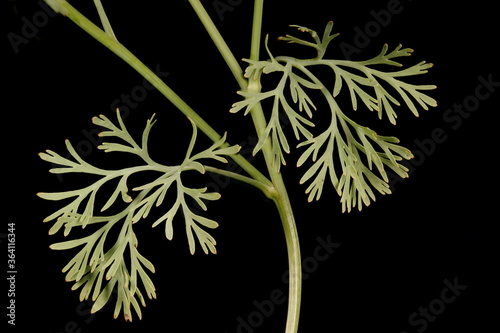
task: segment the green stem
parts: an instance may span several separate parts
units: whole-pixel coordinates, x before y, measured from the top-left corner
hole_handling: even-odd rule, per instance
[[[156,88],[175,106],[195,123],[209,138],[215,142],[220,140],[221,136],[211,127],[168,86],[152,71],[124,46],[119,42],[103,31],[73,7],[66,0],[51,0],[47,2],[51,5],[55,2],[58,7],[52,9],[68,17],[81,28],[98,41],[109,49],[133,68],[145,78]]]
[[[189,0],[191,5],[225,61],[242,90],[254,92],[260,91],[260,86],[258,81],[248,81],[243,75],[243,71],[235,57],[209,15],[199,0]],[[256,1],[255,4],[252,31],[252,37],[250,55],[250,59],[258,59],[260,50],[263,6],[263,1]],[[251,113],[252,117],[259,138],[265,130],[266,126],[266,122],[261,105],[257,104]],[[269,152],[271,151],[269,145]]]
[[[208,136],[212,141],[216,142],[220,140],[221,136],[179,96],[152,71],[124,46],[89,20],[65,0],[45,0],[51,7],[55,11],[67,17],[94,38],[109,49],[133,68],[146,79],[175,106],[184,114],[192,120],[200,130]],[[270,180],[242,156],[237,154],[232,156],[233,160],[244,170],[256,180],[264,184],[270,185]]]
[[[255,187],[261,190],[267,197],[272,199],[274,194],[274,188],[271,186],[262,183],[252,178],[234,172],[209,166],[204,166],[205,170],[209,172],[218,174],[246,183]]]
[[[287,248],[289,271],[289,289],[287,319],[285,333],[296,333],[298,329],[300,311],[302,284],[302,275],[300,245],[294,216],[291,204],[281,173],[277,172],[273,165],[272,150],[269,138],[262,148],[266,163],[274,186],[276,191],[273,199],[277,207],[282,223],[284,231]],[[264,0],[255,0],[254,5],[254,12],[252,34],[251,51],[250,60],[259,60],[261,40],[261,31],[263,16],[263,6]],[[254,123],[260,136],[266,128],[266,122],[261,105],[259,103],[251,112]],[[260,84],[250,82],[248,90],[260,91]]]
[[[112,28],[111,25],[100,0],[94,0],[94,3],[96,7],[103,26],[105,32],[113,38],[117,40]]]
[[[197,15],[203,25],[221,54],[236,80],[242,90],[245,90],[247,86],[247,82],[243,75],[243,72],[241,67],[236,59],[222,36],[216,27],[211,18],[199,0],[189,0],[190,3]]]
[[[263,10],[264,0],[255,0],[254,5],[253,21],[252,28],[252,35],[250,55],[250,59],[259,59],[260,55],[260,49],[262,30],[263,14]]]
[[[301,302],[302,284],[302,275],[300,245],[295,220],[291,204],[281,174],[275,173],[276,177],[271,177],[276,188],[276,196],[273,198],[279,212],[283,227],[287,248],[289,272],[289,287],[288,302],[287,319],[285,333],[296,333],[298,329]]]
[[[277,172],[273,164],[272,148],[270,140],[266,140],[262,150],[271,179],[272,186],[259,187],[269,198],[273,199],[278,209],[283,226],[287,245],[290,277],[289,282],[289,296],[288,315],[285,333],[296,333],[298,329],[298,322],[300,310],[301,288],[301,268],[300,247],[292,207],[281,174]],[[260,92],[260,82],[256,80],[247,83],[239,64],[208,14],[203,7],[199,0],[189,0],[199,18],[233,74],[241,89],[251,92]],[[259,59],[262,32],[263,10],[264,0],[255,0],[253,17],[250,59],[255,60]],[[258,136],[262,137],[266,127],[266,120],[260,102],[251,111],[252,120]],[[240,177],[221,170],[210,170],[250,183],[252,181],[246,177]]]

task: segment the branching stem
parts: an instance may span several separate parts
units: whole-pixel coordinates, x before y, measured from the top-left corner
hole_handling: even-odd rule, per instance
[[[301,265],[299,241],[292,208],[284,182],[280,173],[276,171],[273,162],[272,145],[268,138],[262,148],[271,181],[241,155],[232,155],[233,160],[252,177],[243,176],[227,171],[206,166],[207,171],[218,173],[250,184],[260,189],[275,202],[283,225],[288,252],[289,272],[289,300],[286,333],[296,333],[298,329],[298,321],[300,309],[301,281]],[[68,17],[81,28],[122,59],[146,79],[166,97],[169,101],[194,122],[199,129],[215,142],[220,140],[221,136],[180,97],[153,72],[116,39],[113,34],[107,33],[98,27],[73,7],[65,0],[45,0],[56,11]],[[249,82],[244,78],[242,69],[199,0],[188,0],[192,6],[242,89],[251,92],[260,92],[260,84],[254,81]],[[260,50],[264,0],[255,0],[251,42],[250,59],[258,61]],[[266,128],[266,120],[261,105],[257,104],[251,111],[252,117],[257,134],[261,138]],[[110,25],[106,30],[111,31]]]
[[[81,28],[114,53],[128,64],[147,80],[175,106],[195,123],[197,127],[213,141],[217,143],[222,137],[201,117],[178,95],[162,80],[123,45],[89,20],[65,0],[46,0],[53,10],[66,16]],[[233,160],[244,170],[255,179],[269,186],[271,181],[241,155],[237,154],[232,156]],[[223,146],[230,146],[226,144]]]
[[[281,173],[277,172],[273,164],[272,148],[269,138],[262,148],[273,185],[276,189],[276,193],[273,199],[277,207],[282,223],[284,231],[287,248],[289,272],[289,289],[287,319],[285,333],[296,333],[298,329],[301,302],[302,276],[300,246],[295,220],[290,200]],[[261,31],[263,16],[263,6],[264,0],[255,0],[254,5],[254,10],[250,59],[255,60],[259,59],[261,40]],[[265,130],[266,123],[262,108],[259,102],[251,111],[252,119],[260,137]],[[253,84],[249,84],[249,91],[253,89],[260,90],[259,85]]]
[[[260,186],[247,177],[234,175],[222,170],[207,169],[207,171],[217,172],[253,185],[260,189],[275,202],[283,225],[288,252],[289,276],[289,294],[288,315],[285,333],[296,333],[298,329],[298,322],[300,310],[301,290],[301,269],[300,246],[293,211],[281,173],[277,172],[273,164],[272,146],[270,140],[266,140],[262,150],[273,186]],[[247,82],[237,61],[224,40],[218,31],[210,17],[201,4],[199,0],[189,0],[201,21],[233,74],[241,89],[250,92],[260,92],[260,82]],[[262,31],[263,9],[264,0],[255,0],[254,8],[250,54],[250,60],[259,60]],[[260,139],[266,128],[266,121],[260,102],[251,111],[252,120],[257,133]]]

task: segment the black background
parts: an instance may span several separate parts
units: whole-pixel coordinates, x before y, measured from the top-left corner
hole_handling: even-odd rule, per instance
[[[369,331],[400,332],[481,332],[497,327],[498,309],[497,239],[493,228],[497,221],[497,152],[496,137],[500,86],[459,123],[447,121],[443,116],[453,106],[472,99],[480,82],[478,76],[500,82],[498,63],[498,13],[492,1],[448,2],[402,0],[386,26],[379,29],[352,59],[366,59],[376,55],[385,42],[394,47],[399,43],[417,50],[405,66],[424,60],[436,66],[419,81],[439,86],[431,94],[440,104],[416,118],[401,107],[397,126],[387,125],[362,108],[354,116],[383,134],[395,135],[418,156],[411,164],[411,178],[396,184],[392,196],[378,196],[377,202],[362,211],[342,214],[336,193],[327,189],[320,201],[308,204],[298,181],[305,170],[295,168],[297,153],[287,157],[288,165],[284,170],[296,215],[303,257],[311,259],[319,238],[341,244],[326,260],[311,268],[303,287],[302,315],[299,332],[356,332]],[[49,165],[38,158],[37,153],[47,149],[63,152],[65,137],[91,152],[86,158],[97,163],[104,157],[89,142],[85,133],[94,133],[90,118],[101,113],[112,118],[112,102],[142,83],[142,78],[114,55],[62,16],[48,17],[37,1],[3,1],[2,6],[2,103],[3,143],[2,266],[7,271],[6,241],[7,223],[16,223],[16,329],[33,328],[40,332],[135,332],[143,330],[173,332],[238,332],[238,316],[247,320],[257,311],[254,302],[266,301],[273,290],[287,291],[282,277],[287,268],[285,243],[278,217],[273,205],[255,190],[233,182],[221,189],[222,199],[210,205],[207,215],[221,224],[213,233],[217,240],[218,255],[189,254],[181,220],[177,222],[174,240],[166,241],[162,227],[151,230],[146,220],[137,225],[140,249],[154,264],[157,271],[153,277],[159,299],[147,301],[142,320],[129,323],[112,318],[113,305],[91,316],[88,303],[81,304],[60,271],[73,254],[53,251],[47,247],[63,237],[46,235],[50,226],[41,220],[60,206],[37,198],[36,192],[69,189],[74,183],[47,173]],[[226,112],[238,98],[236,84],[189,5],[181,0],[159,4],[155,1],[104,3],[118,39],[149,66],[165,72],[165,81],[220,132],[228,131],[230,142],[241,143],[253,137],[250,118]],[[309,0],[305,2],[266,1],[263,32],[270,34],[269,45],[275,54],[301,52],[298,47],[277,42],[276,37],[292,32],[288,24],[299,24],[321,32],[328,20],[335,21],[334,31],[341,33],[330,50],[330,57],[343,58],[339,43],[356,46],[356,30],[375,25],[374,15],[395,1],[360,1],[350,2]],[[190,136],[190,124],[157,92],[149,91],[146,99],[130,110],[126,122],[138,134],[153,112],[158,118],[151,139],[153,154],[166,164],[179,162]],[[217,13],[211,0],[203,2],[238,59],[248,57],[252,7],[252,0],[224,1],[232,10]],[[445,279],[467,286],[466,290],[426,327],[409,325],[409,316],[441,297]],[[283,332],[287,305],[279,305],[253,332]],[[16,48],[7,36],[21,36],[34,17],[39,17],[37,30]],[[98,20],[91,0],[71,2],[94,21]],[[429,143],[434,131],[440,131],[440,142]],[[7,300],[7,284],[1,298]],[[198,147],[209,144],[203,137]],[[202,186],[211,179],[199,178]]]

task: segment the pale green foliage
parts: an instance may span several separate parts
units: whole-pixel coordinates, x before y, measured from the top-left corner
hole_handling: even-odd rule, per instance
[[[154,123],[153,116],[147,123],[139,145],[127,131],[118,111],[118,127],[103,115],[93,118],[93,123],[109,130],[99,133],[103,137],[120,139],[123,143],[105,141],[98,148],[107,152],[119,152],[135,155],[143,162],[137,166],[114,170],[107,170],[96,167],[84,161],[77,153],[69,141],[65,142],[73,161],[49,150],[39,155],[43,160],[61,166],[50,170],[53,173],[77,173],[97,176],[98,180],[91,184],[80,189],[53,193],[38,193],[41,198],[49,200],[60,200],[73,198],[71,202],[47,217],[44,222],[56,220],[49,233],[54,234],[64,226],[64,235],[67,236],[74,227],[84,228],[91,225],[99,228],[91,234],[82,238],[54,244],[50,248],[59,250],[83,247],[63,269],[67,281],[76,281],[72,289],[82,288],[80,295],[81,300],[92,298],[95,302],[92,308],[92,313],[103,307],[109,299],[113,291],[117,286],[117,296],[115,310],[115,318],[123,308],[125,320],[132,320],[131,305],[141,318],[141,312],[138,300],[144,306],[144,298],[139,288],[139,281],[141,281],[147,296],[151,298],[156,298],[155,289],[147,271],[154,272],[153,264],[139,253],[137,247],[138,243],[133,228],[134,223],[147,217],[153,207],[163,204],[167,191],[172,187],[177,195],[175,201],[169,210],[154,222],[153,227],[165,221],[165,232],[168,239],[173,239],[173,220],[181,208],[184,219],[190,252],[194,254],[197,241],[205,253],[216,253],[216,241],[204,228],[214,229],[219,225],[212,220],[196,214],[187,204],[189,198],[197,202],[204,211],[207,207],[203,200],[217,200],[221,196],[217,193],[207,193],[207,188],[189,188],[183,184],[182,179],[185,173],[191,171],[205,173],[205,167],[200,160],[209,159],[226,162],[225,155],[236,154],[241,147],[225,145],[225,136],[205,150],[194,155],[193,151],[197,136],[197,130],[193,123],[193,135],[184,159],[180,165],[166,166],[155,162],[150,156],[147,145],[150,131]],[[160,174],[155,180],[129,190],[127,186],[130,176],[145,172]],[[107,199],[101,209],[96,210],[96,200],[98,192],[103,186],[112,181],[116,182],[116,188]],[[120,229],[119,235],[112,246],[107,236],[114,226]],[[120,206],[118,201],[122,201],[120,212],[114,215],[105,216],[100,214],[112,207]],[[129,263],[123,256],[129,251]],[[108,281],[106,286],[102,286],[104,280]]]
[[[66,158],[50,150],[40,154],[41,158],[57,166],[49,171],[60,174],[73,173],[97,180],[82,188],[62,192],[37,194],[45,200],[72,200],[43,221],[55,221],[49,232],[53,235],[62,229],[65,237],[76,227],[87,236],[54,244],[50,248],[57,250],[81,248],[63,269],[67,281],[74,282],[72,289],[81,288],[80,299],[94,299],[92,312],[99,311],[116,291],[114,316],[123,311],[126,320],[132,321],[132,308],[141,319],[141,305],[145,306],[145,297],[156,298],[156,291],[149,274],[155,271],[153,264],[138,251],[138,241],[133,228],[137,222],[148,217],[154,207],[169,204],[152,223],[153,228],[164,222],[166,238],[173,239],[173,218],[183,215],[190,253],[194,253],[198,245],[206,253],[216,253],[216,240],[205,230],[217,228],[217,222],[197,214],[187,202],[195,202],[202,210],[207,211],[206,201],[218,200],[221,194],[207,192],[207,188],[192,188],[185,185],[186,174],[216,172],[254,185],[275,201],[281,217],[289,249],[290,270],[295,278],[290,284],[287,332],[296,332],[300,295],[300,252],[293,215],[279,171],[291,146],[285,127],[290,126],[299,147],[304,149],[296,165],[310,164],[299,183],[309,182],[306,191],[309,201],[320,199],[327,177],[341,198],[343,212],[357,206],[359,210],[375,199],[375,192],[390,193],[387,170],[406,178],[408,170],[399,162],[412,158],[411,151],[399,145],[396,137],[382,136],[347,117],[337,103],[337,96],[343,91],[348,91],[353,111],[360,104],[395,124],[397,117],[393,105],[400,106],[400,99],[414,115],[418,115],[417,105],[426,110],[437,102],[422,92],[436,88],[431,85],[416,85],[404,82],[401,78],[425,73],[433,65],[422,62],[407,69],[385,72],[379,66],[402,66],[393,59],[409,56],[412,50],[398,46],[392,52],[385,44],[379,55],[366,61],[350,61],[325,58],[328,45],[339,34],[331,34],[333,23],[328,23],[322,36],[309,28],[293,26],[310,35],[312,42],[288,35],[279,39],[314,49],[317,53],[316,57],[308,59],[272,55],[266,42],[269,61],[244,60],[250,64],[245,71],[246,82],[241,76],[241,69],[199,1],[189,0],[193,7],[244,90],[238,92],[245,99],[234,104],[230,112],[254,113],[254,124],[260,135],[253,154],[263,150],[270,180],[238,153],[240,147],[227,145],[225,135],[221,137],[175,93],[122,45],[117,40],[100,0],[94,0],[104,30],[98,28],[64,0],[45,0],[54,10],[68,17],[138,71],[189,118],[193,127],[193,133],[183,161],[179,165],[167,166],[153,160],[148,151],[148,139],[154,120],[148,120],[139,143],[135,141],[127,130],[117,110],[117,126],[104,115],[92,118],[95,125],[108,129],[99,135],[119,142],[104,141],[98,148],[107,152],[126,154],[140,160],[139,165],[110,170],[99,168],[83,160],[68,140],[65,145],[70,155]],[[263,1],[256,1],[252,37],[251,58],[258,59]],[[224,156],[231,156],[250,177],[205,165],[206,161],[228,162]],[[193,153],[199,129],[216,143],[199,153]],[[330,112],[330,122],[316,128],[312,120],[314,113],[324,108]],[[275,88],[261,92],[263,76],[272,72],[280,78]],[[316,76],[312,70],[321,67],[332,74],[333,87],[329,87]],[[144,172],[157,178],[139,178],[140,185],[131,185],[131,177]],[[272,101],[266,119],[262,114],[261,101]],[[176,198],[171,200],[167,193],[170,189]],[[318,94],[324,101],[313,100]]]
[[[284,56],[274,57],[267,47],[270,59],[265,61],[244,60],[250,64],[245,71],[245,76],[251,81],[257,81],[261,87],[262,74],[277,73],[283,75],[273,90],[253,92],[243,91],[237,92],[246,98],[234,104],[230,112],[244,110],[247,115],[256,104],[270,97],[273,102],[266,129],[255,148],[254,153],[259,151],[267,139],[271,140],[274,156],[273,160],[275,169],[279,170],[281,164],[285,164],[284,153],[290,152],[290,144],[285,134],[284,125],[280,118],[287,118],[297,140],[302,140],[297,147],[308,146],[299,159],[297,165],[300,166],[310,159],[312,165],[305,173],[300,182],[312,181],[306,189],[310,201],[320,198],[324,184],[328,177],[341,198],[343,211],[349,211],[356,206],[360,209],[375,199],[373,188],[384,195],[390,192],[386,167],[402,177],[407,177],[407,169],[399,163],[403,159],[409,159],[413,157],[409,150],[398,145],[399,141],[396,137],[381,136],[372,130],[354,122],[343,113],[337,102],[336,98],[345,85],[349,92],[353,110],[358,109],[358,99],[371,111],[377,111],[380,119],[385,114],[391,123],[396,124],[396,114],[392,105],[401,105],[394,95],[396,92],[413,114],[419,115],[414,100],[425,110],[430,106],[437,106],[436,101],[421,91],[435,89],[434,85],[415,85],[401,81],[400,78],[426,73],[432,64],[421,62],[409,68],[396,71],[385,72],[371,67],[377,65],[401,66],[394,58],[409,56],[413,50],[399,46],[389,53],[386,44],[379,55],[369,60],[359,62],[324,58],[328,44],[339,34],[331,34],[333,23],[329,21],[321,39],[315,31],[304,27],[296,26],[300,31],[309,33],[315,42],[307,41],[288,35],[279,39],[313,48],[317,51],[317,57],[310,59],[298,59]],[[316,135],[310,133],[315,123],[301,115],[303,110],[310,119],[317,108],[308,94],[310,90],[319,90],[324,97],[331,114],[331,120],[326,130]],[[309,68],[323,66],[333,71],[334,79],[333,88],[328,88]],[[388,89],[393,89],[392,96]]]

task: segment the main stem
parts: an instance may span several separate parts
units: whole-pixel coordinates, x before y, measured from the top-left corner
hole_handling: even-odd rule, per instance
[[[272,164],[272,148],[270,140],[266,140],[262,150],[271,179],[273,190],[270,197],[276,205],[283,225],[288,254],[289,268],[289,295],[288,312],[285,333],[296,333],[298,328],[301,294],[301,267],[300,246],[293,211],[282,176]],[[248,81],[244,78],[242,70],[233,54],[208,14],[199,0],[188,0],[233,74],[241,89],[251,92],[260,92],[260,83],[256,81]],[[255,0],[254,6],[250,60],[259,60],[262,30],[263,6],[264,0]],[[261,105],[257,104],[251,111],[252,119],[259,138],[263,135],[266,127],[266,120]]]
[[[284,231],[287,248],[289,272],[289,285],[288,306],[287,319],[285,333],[296,333],[298,329],[301,302],[302,282],[302,276],[300,246],[296,225],[291,203],[288,196],[286,188],[282,179],[281,174],[276,173],[274,177],[271,173],[272,182],[275,186],[277,194],[273,199],[278,210],[282,223]]]
[[[291,204],[281,173],[278,172],[272,164],[272,148],[269,138],[263,148],[263,152],[272,182],[276,190],[275,194],[272,198],[276,205],[281,219],[284,231],[287,248],[289,271],[289,293],[287,319],[285,333],[296,333],[298,330],[301,300],[302,284],[302,276],[300,246],[295,220]],[[254,7],[251,48],[250,55],[250,60],[259,60],[262,31],[261,31],[263,16],[263,6],[264,0],[255,0]],[[264,131],[266,126],[266,122],[261,105],[259,103],[251,112],[254,124],[260,136]],[[249,91],[260,91],[260,84],[250,82],[248,86]]]
[[[296,333],[298,328],[301,294],[301,265],[300,246],[293,211],[282,176],[272,164],[272,148],[270,140],[267,140],[262,149],[273,187],[270,197],[276,205],[283,225],[288,254],[289,270],[289,293],[288,312],[285,333]],[[215,25],[199,0],[189,0],[190,3],[233,74],[241,89],[251,92],[257,92],[261,89],[259,82],[247,81],[243,76],[243,72],[236,59]],[[255,60],[259,59],[262,32],[263,6],[264,0],[255,0],[254,7],[250,59]],[[252,119],[259,138],[263,135],[266,127],[266,120],[261,105],[257,104],[251,112]]]

